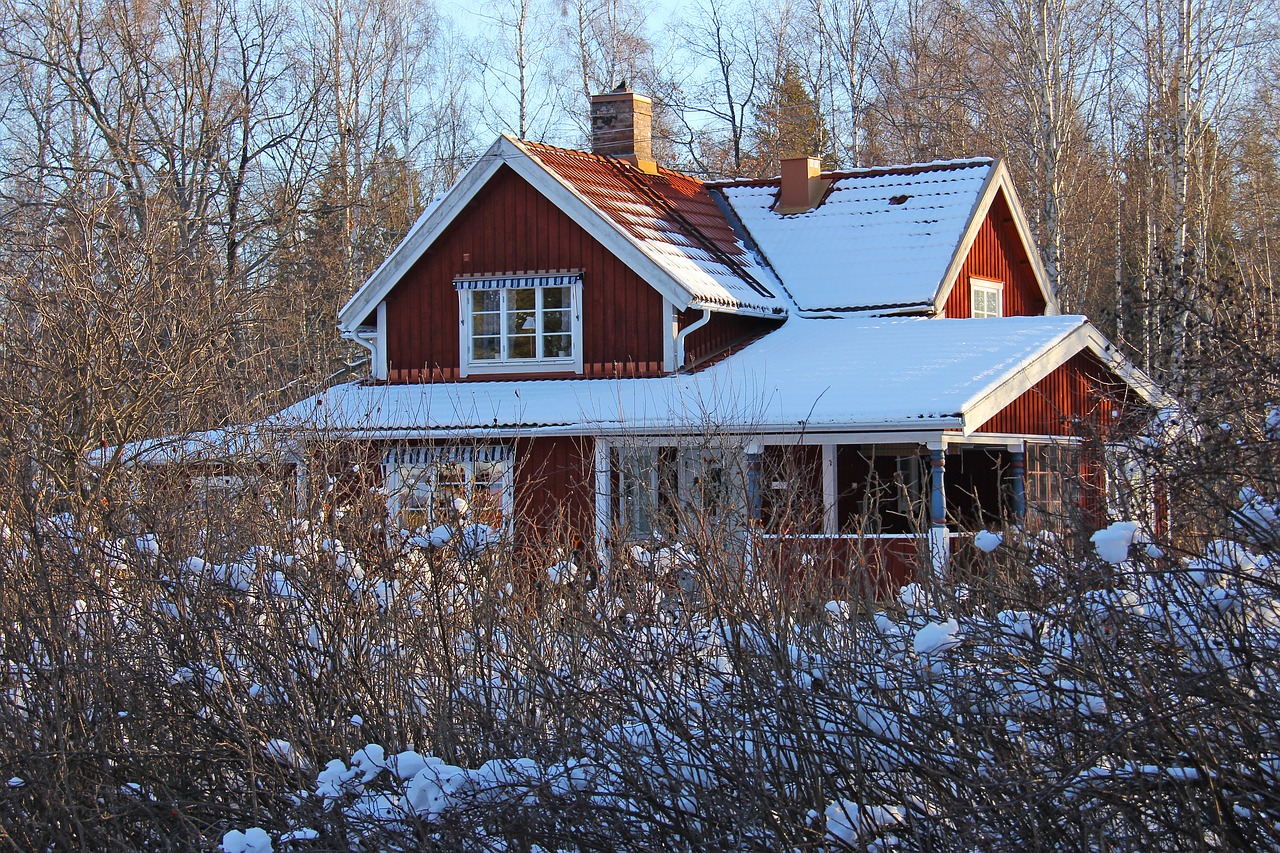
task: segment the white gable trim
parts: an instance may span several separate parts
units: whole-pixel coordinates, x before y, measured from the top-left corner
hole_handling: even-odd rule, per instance
[[[999,191],[1003,190],[1014,220],[1015,228],[1022,246],[1032,266],[1033,275],[1046,302],[1045,314],[1052,315],[1060,314],[1060,308],[1055,294],[1049,290],[1047,277],[1038,248],[1031,236],[1029,225],[1004,160],[997,160],[976,202],[968,224],[950,264],[941,282],[939,291],[934,301],[934,313],[941,313],[951,293],[958,283],[961,270],[968,255]]]
[[[1148,403],[1157,408],[1165,408],[1172,400],[1144,373],[1135,366],[1108,342],[1095,327],[1084,320],[1081,325],[1026,361],[1011,374],[1005,374],[963,407],[963,436],[969,436],[1003,409],[1077,354],[1087,349],[1091,351],[1127,385]]]
[[[429,212],[419,219],[401,242],[340,310],[338,316],[340,330],[349,331],[356,329],[422,256],[430,246],[475,196],[503,163],[502,148],[503,139],[499,139],[476,162],[472,164]]]
[[[436,207],[413,227],[402,242],[339,312],[339,324],[341,329],[354,329],[369,315],[460,213],[502,165],[508,166],[639,276],[680,311],[695,306],[717,311],[767,317],[780,316],[771,310],[717,304],[703,305],[682,283],[655,260],[611,219],[600,211],[572,187],[545,167],[513,137],[505,136],[499,138],[444,196]]]

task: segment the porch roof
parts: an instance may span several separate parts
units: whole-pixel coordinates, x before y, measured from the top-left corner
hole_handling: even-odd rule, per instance
[[[460,432],[596,434],[724,432],[758,434],[835,430],[906,429],[924,431],[963,428],[971,409],[990,406],[1003,383],[1049,369],[1101,336],[1080,316],[1044,316],[970,320],[850,317],[815,319],[792,316],[780,329],[703,371],[656,378],[588,379],[543,379],[396,385],[352,383],[332,387],[273,416],[266,425],[280,430],[313,429],[344,435],[403,438]]]

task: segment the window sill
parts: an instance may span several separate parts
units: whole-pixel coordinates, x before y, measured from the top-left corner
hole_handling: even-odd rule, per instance
[[[472,363],[465,365],[463,376],[474,375],[542,374],[553,373],[581,374],[582,370],[580,363],[573,360],[559,360],[555,361],[539,360],[517,361]]]

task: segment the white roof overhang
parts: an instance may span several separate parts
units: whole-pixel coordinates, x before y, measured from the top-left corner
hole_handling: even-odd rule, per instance
[[[1028,360],[1011,373],[1006,373],[964,405],[962,434],[970,435],[1022,395],[1075,355],[1086,350],[1093,352],[1101,362],[1115,372],[1118,378],[1156,409],[1169,405],[1172,399],[1156,385],[1153,380],[1129,361],[1089,323],[1084,323]]]

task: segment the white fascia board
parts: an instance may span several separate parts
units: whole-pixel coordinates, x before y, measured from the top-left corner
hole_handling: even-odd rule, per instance
[[[1089,348],[1132,389],[1150,405],[1157,409],[1161,409],[1177,405],[1175,398],[1162,389],[1150,376],[1135,365],[1125,356],[1093,326],[1087,326],[1090,337]]]
[[[1117,376],[1151,405],[1161,407],[1170,399],[1150,378],[1127,360],[1087,320],[1039,352],[1029,357],[1012,372],[997,380],[963,406],[963,436],[968,436],[1023,394],[1029,391],[1040,381],[1077,354],[1087,349],[1095,353],[1104,364],[1116,372]]]
[[[1087,346],[1087,322],[1082,320],[1079,325],[1039,351],[1030,356],[1010,371],[997,378],[962,407],[965,422],[962,435],[968,436],[1061,365]]]
[[[402,241],[338,312],[339,328],[345,331],[353,331],[369,316],[430,246],[466,206],[504,162],[503,147],[504,138],[500,138],[470,167],[448,191],[428,216],[416,223]]]
[[[707,433],[699,426],[654,425],[646,429],[624,424],[576,423],[562,425],[497,427],[489,426],[434,428],[429,427],[384,429],[368,428],[349,430],[301,427],[302,434],[358,440],[404,441],[409,440],[460,440],[553,437],[593,437],[620,444],[633,441],[639,444],[658,444],[667,439],[707,438]],[[740,429],[729,427],[719,431],[726,437],[759,439],[764,445],[865,444],[887,444],[920,443],[940,439],[948,430],[961,428],[960,418],[931,418],[925,426],[918,421],[889,424],[871,424],[847,428],[824,427],[822,432],[811,432],[796,424],[743,424]],[[282,425],[276,428],[295,437],[300,433],[297,426]]]
[[[934,302],[934,313],[941,313],[950,295],[958,283],[959,274],[968,256],[999,191],[1003,190],[1012,215],[1019,239],[1032,266],[1033,273],[1040,291],[1046,302],[1045,315],[1058,315],[1060,311],[1056,296],[1048,288],[1047,276],[1038,248],[1031,236],[1029,225],[1004,160],[997,160],[976,202],[968,224],[950,264],[940,283],[940,288]]]
[[[567,183],[544,166],[514,138],[503,135],[486,151],[445,195],[430,215],[415,225],[401,243],[339,312],[339,327],[345,330],[355,329],[386,296],[502,165],[507,165],[681,311],[700,303],[690,291],[616,224]],[[770,311],[723,305],[711,303],[704,306],[713,311],[771,318],[779,316]]]

